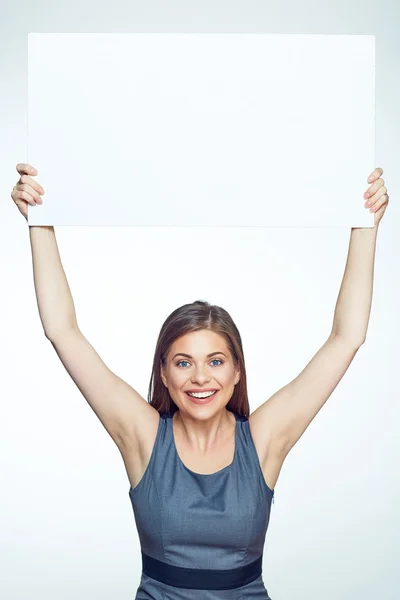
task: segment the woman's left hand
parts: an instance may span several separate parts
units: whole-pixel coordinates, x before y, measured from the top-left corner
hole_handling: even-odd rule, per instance
[[[389,197],[386,186],[384,186],[384,181],[381,177],[384,171],[380,168],[376,168],[368,178],[368,182],[372,184],[364,194],[365,203],[365,207],[369,208],[371,212],[375,212],[375,219],[374,226],[377,226],[382,218],[389,202]]]

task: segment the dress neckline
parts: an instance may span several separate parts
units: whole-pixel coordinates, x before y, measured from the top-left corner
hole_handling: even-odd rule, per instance
[[[224,472],[229,469],[232,468],[236,460],[237,453],[238,447],[238,422],[239,420],[236,414],[237,413],[233,413],[235,417],[235,424],[234,447],[234,454],[232,462],[228,465],[217,471],[213,473],[209,473],[205,474],[195,472],[186,466],[180,457],[176,447],[174,434],[173,427],[173,415],[169,417],[171,431],[172,443],[176,457],[185,470],[194,475],[198,477],[205,478],[210,478]]]

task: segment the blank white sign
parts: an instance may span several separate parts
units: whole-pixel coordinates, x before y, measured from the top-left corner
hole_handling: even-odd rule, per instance
[[[365,210],[363,194],[368,186],[366,179],[375,166],[375,35],[308,35],[156,33],[100,34],[33,33],[28,35],[28,162],[39,170],[38,180],[45,189],[44,204],[29,208],[29,225],[184,226],[328,226],[373,227],[374,215]]]

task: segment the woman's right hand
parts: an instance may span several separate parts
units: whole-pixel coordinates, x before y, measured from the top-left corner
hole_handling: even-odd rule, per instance
[[[38,173],[35,168],[28,164],[21,163],[16,165],[16,169],[20,175],[20,177],[17,182],[12,191],[11,196],[22,215],[27,219],[28,213],[28,204],[34,205],[43,203],[42,199],[40,195],[46,193],[39,183],[32,179],[31,175],[36,176]]]

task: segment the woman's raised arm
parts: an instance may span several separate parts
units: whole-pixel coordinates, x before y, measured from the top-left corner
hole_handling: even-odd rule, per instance
[[[72,296],[60,258],[53,226],[30,226],[29,231],[32,253],[34,284],[39,312],[45,335],[50,341],[67,371],[120,450],[140,451],[141,441],[146,439],[159,418],[158,412],[136,391],[107,367],[98,354],[79,329]],[[41,186],[27,173],[32,173],[30,165],[20,164],[16,169],[22,176],[13,189],[11,196],[23,215],[27,219],[27,204],[40,203]]]

